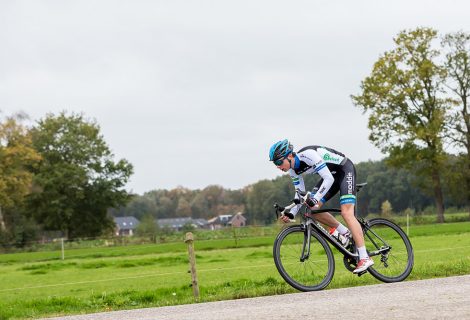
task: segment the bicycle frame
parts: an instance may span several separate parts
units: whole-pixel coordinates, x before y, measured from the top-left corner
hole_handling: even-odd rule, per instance
[[[304,232],[304,241],[301,254],[300,261],[303,262],[309,257],[310,253],[311,229],[307,226],[310,226],[334,247],[346,257],[357,260],[359,257],[358,253],[352,253],[344,247],[317,221],[311,216],[318,213],[331,212],[341,213],[341,210],[336,208],[324,208],[326,209],[310,210],[311,213],[306,213],[303,215],[307,218],[299,224]],[[357,219],[363,230],[367,230],[372,233],[387,246],[380,249],[369,253],[370,256],[374,256],[379,255],[390,250],[392,247],[372,230],[368,228],[367,220],[361,219]],[[288,210],[292,209],[295,205],[300,204],[305,205],[305,201],[310,195],[310,191],[303,195],[297,190],[298,195],[302,202],[295,202],[288,206],[283,208],[276,204],[275,203],[276,213],[278,213],[278,209],[282,214]],[[368,183],[356,184],[356,190],[358,191]],[[365,233],[376,248],[378,247],[376,243],[369,234]],[[356,205],[353,212],[356,217]]]
[[[357,217],[355,209],[354,214],[361,227],[365,239],[365,244],[368,248],[367,252],[370,257],[377,256],[376,266],[356,273],[359,255],[354,238],[348,241],[327,231],[327,227],[319,222],[324,220],[322,215],[316,216],[314,215],[327,212],[340,213],[340,208],[323,208],[316,210],[309,209],[313,205],[306,201],[311,194],[297,191],[296,199],[285,208],[275,204],[277,219],[281,213],[281,221],[295,223],[280,231],[274,242],[273,251],[274,262],[281,276],[293,287],[302,291],[312,291],[324,289],[333,278],[335,266],[334,254],[332,247],[336,248],[343,256],[343,262],[346,269],[360,276],[368,272],[378,280],[389,283],[402,281],[408,277],[413,267],[413,249],[408,237],[398,225],[386,219],[380,218],[375,218],[368,220],[362,217]],[[299,213],[300,222],[295,220],[295,212]],[[366,184],[355,185],[357,191]],[[397,251],[392,249],[391,243],[396,247]],[[301,209],[294,211],[290,212],[291,209]],[[327,255],[325,260],[322,253]],[[383,239],[388,238],[390,243]]]
[[[348,258],[356,259],[359,257],[357,253],[353,253],[349,251],[340,244],[319,222],[315,220],[311,217],[307,217],[307,219],[301,223],[301,228],[305,231],[306,228],[302,253],[300,260],[303,262],[309,257],[310,248],[311,228],[307,228],[310,226],[334,247],[344,255],[350,257]],[[341,209],[321,209],[312,211],[313,214],[317,213],[326,212],[341,212]],[[305,254],[305,249],[307,246],[307,254]]]
[[[337,249],[344,255],[350,258],[355,259],[359,258],[357,253],[352,253],[345,248],[333,237],[329,233],[321,224],[308,214],[303,214],[306,218],[304,222],[303,220],[300,225],[304,233],[304,241],[301,254],[300,261],[303,262],[309,257],[310,253],[310,247],[311,229],[307,226],[311,226],[315,230],[333,246]],[[279,206],[277,203],[273,206],[276,208],[276,215],[279,211],[282,214],[291,209],[296,205],[300,203],[295,203],[295,202],[284,208]],[[335,212],[339,213],[342,211],[339,209],[331,208],[329,209],[325,209],[311,210],[311,214],[326,212]],[[302,206],[306,205],[304,200],[310,196],[310,192],[308,192],[304,195],[298,194],[302,199]],[[296,220],[290,220],[293,222]]]
[[[345,248],[333,237],[327,231],[324,227],[311,217],[308,217],[305,221],[301,223],[301,228],[304,230],[309,225],[322,236],[326,240],[339,251],[344,255],[352,259],[358,259],[359,255],[357,253],[353,253],[349,251]],[[366,230],[372,233],[376,237],[383,242],[386,246],[374,251],[369,252],[369,256],[373,257],[381,254],[386,253],[393,248],[382,238],[372,230],[367,227],[367,222],[360,218],[359,222],[364,228]],[[304,239],[302,254],[299,261],[303,262],[308,259],[310,250],[310,245],[311,229],[307,228]],[[340,213],[342,211],[339,209],[321,209],[313,211],[314,213],[329,212],[336,212]],[[374,245],[377,249],[378,246],[372,237],[368,233],[364,233]],[[307,247],[307,252],[305,255],[305,247]]]

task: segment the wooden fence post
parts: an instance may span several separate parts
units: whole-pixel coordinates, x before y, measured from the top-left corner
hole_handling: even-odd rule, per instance
[[[189,262],[190,266],[190,270],[192,278],[192,283],[193,293],[196,300],[199,299],[199,290],[197,277],[196,268],[196,264],[194,248],[193,241],[194,243],[194,238],[192,233],[190,232],[189,231],[186,235],[185,241],[188,245]]]
[[[64,242],[64,238],[62,236],[61,241],[61,259],[64,260],[65,258]]]
[[[408,237],[409,235],[409,214],[407,211],[407,217],[406,222],[407,226],[406,231],[407,229],[406,233]]]

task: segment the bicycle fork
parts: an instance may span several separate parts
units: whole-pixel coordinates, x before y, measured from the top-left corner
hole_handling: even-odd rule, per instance
[[[300,262],[303,262],[308,259],[310,255],[311,235],[311,228],[308,228],[306,224],[302,224],[301,227],[303,229],[304,233],[304,238],[302,250],[300,260]]]

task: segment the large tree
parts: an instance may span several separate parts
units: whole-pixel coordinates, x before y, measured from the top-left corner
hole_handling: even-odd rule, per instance
[[[470,105],[470,34],[462,32],[456,32],[444,36],[442,44],[446,53],[446,57],[445,64],[447,72],[447,85],[453,95],[455,102],[454,116],[449,123],[451,129],[451,133],[450,137],[464,152],[461,157],[463,161],[462,168],[466,188],[461,188],[467,199],[467,205],[470,212]]]
[[[32,131],[34,147],[42,157],[42,161],[38,167],[34,179],[35,192],[29,195],[28,206],[30,214],[48,230],[60,230],[69,238],[100,235],[103,231],[112,226],[112,222],[106,213],[109,208],[125,205],[129,199],[129,195],[124,187],[132,173],[132,165],[125,160],[113,161],[114,157],[100,132],[100,128],[94,121],[86,120],[82,114],[69,114],[62,112],[57,116],[50,114],[39,121]]]
[[[429,178],[437,210],[437,222],[444,222],[444,210],[440,171],[443,167],[444,157],[443,145],[445,121],[447,116],[446,112],[449,102],[442,98],[443,86],[446,73],[445,68],[438,65],[435,61],[439,55],[439,51],[432,48],[433,42],[437,37],[437,32],[428,28],[420,28],[413,30],[400,32],[394,40],[396,48],[387,52],[375,63],[371,75],[361,82],[362,93],[352,97],[354,104],[368,113],[369,117],[370,140],[385,153],[389,154],[390,163],[399,167],[405,167],[424,177]]]
[[[40,159],[39,155],[32,146],[31,136],[26,126],[22,125],[22,120],[25,118],[23,114],[5,118],[0,124],[0,230],[6,230],[5,217],[10,212],[15,212],[22,204],[25,196],[30,192],[31,188],[32,174],[31,169]]]

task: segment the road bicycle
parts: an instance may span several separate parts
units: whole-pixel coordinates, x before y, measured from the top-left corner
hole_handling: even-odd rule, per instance
[[[289,211],[296,205],[301,204],[302,208],[298,212],[303,221],[298,225],[290,225],[280,231],[275,240],[273,250],[274,261],[278,271],[285,281],[293,287],[301,291],[314,291],[324,289],[332,280],[335,269],[335,262],[332,250],[328,243],[338,250],[343,256],[344,266],[350,271],[354,270],[359,260],[359,256],[352,237],[345,248],[339,239],[328,232],[314,217],[316,213],[327,212],[342,212],[336,208],[310,210],[305,203],[310,196],[310,192],[304,193],[297,191],[299,197],[291,204],[285,207],[274,204],[277,217],[284,215],[293,218]],[[411,243],[404,231],[396,224],[386,219],[378,218],[367,220],[363,218],[357,218],[363,230],[366,247],[369,255],[374,261],[374,265],[362,272],[358,276],[368,272],[378,280],[389,283],[402,281],[408,277],[412,270],[414,262],[414,255]],[[356,184],[357,192],[368,183]]]

